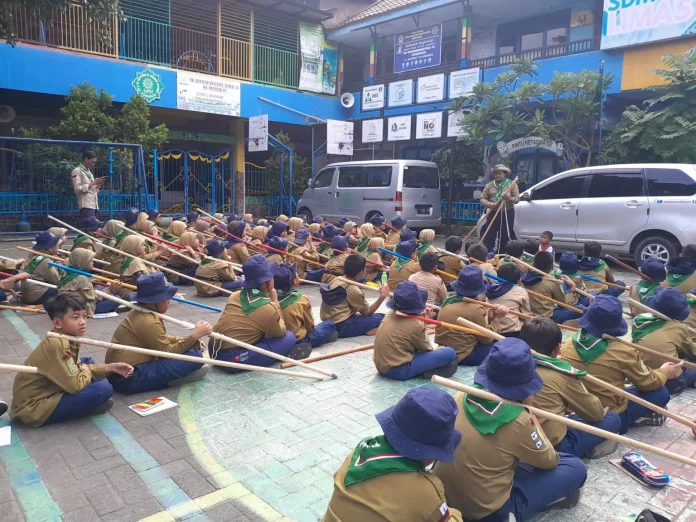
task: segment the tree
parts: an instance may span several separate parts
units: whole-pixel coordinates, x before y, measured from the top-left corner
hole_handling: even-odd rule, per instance
[[[310,174],[307,168],[307,158],[302,156],[294,155],[293,162],[293,185],[292,190],[293,194],[300,194],[305,190]],[[265,161],[266,173],[269,178],[267,186],[270,194],[280,194],[280,174],[281,154],[275,150],[272,155]],[[291,140],[289,135],[282,131],[274,136],[294,152],[295,147]],[[289,155],[286,151],[284,155],[284,182],[287,191],[287,187],[289,176]]]
[[[67,8],[73,3],[77,3],[84,8],[90,22],[96,27],[101,28],[101,32],[97,35],[104,44],[111,45],[112,16],[121,17],[118,0],[3,0],[0,4],[0,39],[5,39],[7,43],[13,45],[19,36],[15,20],[20,9],[26,9],[26,15],[39,17],[51,23],[55,18],[56,13]]]
[[[667,68],[655,72],[666,84],[649,87],[647,91],[655,96],[643,102],[642,108],[632,104],[625,110],[621,118],[611,131],[605,145],[603,156],[604,160],[609,163],[663,162],[696,163],[696,149],[692,140],[696,132],[696,52],[681,56],[668,54],[662,58]]]
[[[455,147],[454,179],[469,182],[474,182],[485,173],[482,161],[483,158],[484,148],[481,143],[468,142],[463,140],[457,140]],[[441,180],[448,180],[450,176],[450,164],[451,140],[442,141],[442,146],[433,154],[432,159],[438,166]]]

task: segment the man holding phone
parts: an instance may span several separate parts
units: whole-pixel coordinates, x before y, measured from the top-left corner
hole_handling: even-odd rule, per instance
[[[95,178],[92,172],[97,160],[96,152],[90,150],[86,150],[83,155],[83,161],[71,173],[73,187],[77,198],[80,211],[80,219],[83,220],[92,217],[96,217],[96,213],[98,209],[98,195],[99,189],[104,183],[106,178]]]

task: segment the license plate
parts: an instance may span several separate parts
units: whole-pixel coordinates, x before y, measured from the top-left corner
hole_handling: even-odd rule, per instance
[[[419,215],[429,215],[430,213],[430,208],[417,208],[415,212]]]

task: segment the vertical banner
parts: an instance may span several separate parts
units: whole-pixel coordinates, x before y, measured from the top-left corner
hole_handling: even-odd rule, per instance
[[[394,36],[394,63],[393,72],[397,73],[431,67],[438,66],[441,64],[442,33],[442,24],[436,24],[403,33]]]
[[[411,123],[412,119],[410,115],[406,116],[388,117],[388,132],[387,141],[402,141],[411,139]]]
[[[249,135],[248,148],[249,152],[268,151],[268,115],[267,115],[254,116],[249,118]]]
[[[416,139],[422,139],[441,138],[442,134],[442,112],[434,112],[430,113],[419,113],[416,117]]]
[[[322,93],[323,89],[324,40],[323,27],[317,24],[311,24],[300,22],[300,40],[301,66],[299,85],[299,90]]]
[[[376,119],[372,120],[362,120],[362,143],[375,143],[383,141],[383,135],[384,119]]]
[[[353,156],[353,151],[354,123],[345,121],[328,119],[327,122],[327,154],[346,155]]]
[[[464,110],[457,110],[455,111],[448,111],[447,137],[458,137],[465,136],[468,134],[464,128],[460,123],[464,115]]]
[[[339,54],[337,45],[327,42],[325,42],[323,54],[322,88],[324,94],[329,94],[333,95],[337,92],[336,88],[339,71],[338,60],[338,56]]]

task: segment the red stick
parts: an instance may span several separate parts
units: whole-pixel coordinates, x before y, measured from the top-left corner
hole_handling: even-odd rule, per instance
[[[401,232],[399,230],[389,224],[385,222],[384,225],[393,231],[397,232]]]
[[[638,270],[624,263],[610,255],[606,254],[605,258],[609,259],[617,264],[622,267],[628,270],[637,274],[643,279],[650,281],[657,284],[657,282],[645,274]]]
[[[115,241],[115,238],[110,237],[100,232],[93,232],[93,235],[109,240],[111,240]]]
[[[332,248],[333,251],[340,254],[361,254],[350,248],[349,251],[343,251],[336,249]],[[373,265],[378,266],[382,268],[389,268],[382,264],[372,261],[366,259],[366,262]],[[331,245],[331,242],[317,238],[312,238],[312,240],[322,242],[322,243]]]
[[[176,248],[180,250],[186,250],[186,247],[160,238],[159,237],[148,234],[141,232],[141,235],[145,237],[163,244]]]

